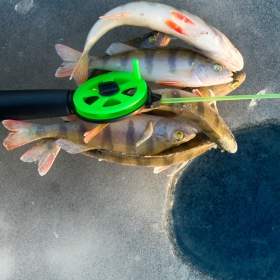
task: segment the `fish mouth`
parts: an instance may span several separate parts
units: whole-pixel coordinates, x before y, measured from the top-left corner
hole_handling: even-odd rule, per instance
[[[226,73],[223,78],[221,78],[217,79],[222,81],[221,82],[217,84],[222,84],[232,82],[233,80],[233,72],[230,71],[227,75]]]
[[[210,76],[208,77],[204,75],[201,76],[197,74],[195,70],[192,71],[191,75],[196,81],[198,85],[196,85],[197,87],[202,86],[200,87],[216,85],[232,82],[233,80],[233,72],[229,71],[231,70],[226,69],[227,71],[223,74],[217,77],[212,77]]]

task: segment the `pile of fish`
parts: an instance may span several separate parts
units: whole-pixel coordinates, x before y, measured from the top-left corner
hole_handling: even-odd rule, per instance
[[[132,72],[132,59],[137,58],[140,64],[141,75],[145,80],[168,88],[153,89],[154,93],[160,94],[164,98],[171,98],[197,96],[220,96],[227,95],[245,81],[246,74],[240,71],[243,67],[243,60],[242,56],[225,35],[196,16],[189,13],[164,4],[143,1],[129,3],[113,9],[100,18],[93,26],[89,33],[82,53],[61,44],[55,46],[58,55],[62,58],[63,62],[56,72],[56,77],[73,77],[78,86],[88,79],[89,69],[92,70],[90,77],[96,76],[111,71],[123,71]],[[235,153],[237,149],[236,141],[230,130],[219,114],[216,107],[206,102],[189,103],[162,104],[158,107],[143,110],[138,114],[100,128],[100,125],[86,122],[74,117],[67,118],[68,122],[45,125],[35,124],[13,120],[4,120],[3,125],[11,132],[3,143],[8,151],[39,139],[37,144],[26,152],[21,158],[24,162],[38,162],[38,170],[40,175],[44,175],[48,172],[60,150],[63,149],[69,153],[74,154],[80,153],[103,160],[128,165],[154,167],[155,174],[175,164],[185,164],[190,160],[214,147],[218,147],[231,153]],[[147,27],[156,30],[125,43],[113,43],[106,51],[106,55],[102,57],[95,57],[89,56],[89,51],[100,38],[111,29],[123,25],[129,25]],[[180,39],[192,46],[195,51],[175,47],[169,48],[167,46],[171,40],[176,38]],[[87,141],[83,138],[88,132],[98,129],[98,133]]]

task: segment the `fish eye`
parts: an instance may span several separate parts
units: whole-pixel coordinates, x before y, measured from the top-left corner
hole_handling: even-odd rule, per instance
[[[184,136],[184,133],[183,132],[178,130],[179,131],[175,131],[173,134],[174,138],[178,141],[179,141],[183,140]]]
[[[218,72],[222,71],[223,69],[223,67],[222,66],[218,64],[214,64],[213,69]]]
[[[151,35],[148,39],[149,44],[150,43],[154,43],[156,41],[157,37],[157,35]]]
[[[238,87],[239,83],[239,81],[238,80],[234,80],[231,85],[231,88],[234,89],[237,87]]]

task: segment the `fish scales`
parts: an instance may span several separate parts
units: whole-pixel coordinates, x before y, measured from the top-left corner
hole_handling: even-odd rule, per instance
[[[151,75],[152,74],[154,70],[155,56],[155,52],[153,51],[151,52],[145,52],[145,53],[144,57],[145,56],[144,60],[145,64],[145,68],[147,72],[147,73]]]
[[[156,31],[152,31],[148,33],[147,33],[136,38],[128,41],[124,44],[137,48],[144,49],[156,48],[159,47],[163,47],[168,45],[171,39],[168,35],[161,32]],[[98,75],[106,73],[106,70],[94,69],[90,74],[89,78],[94,77]],[[104,59],[104,63],[106,66],[106,57],[107,57],[108,60],[111,56],[107,55]],[[91,56],[89,59],[92,60]]]
[[[198,134],[196,137],[188,142],[167,150],[156,155],[149,156],[139,155],[124,155],[103,150],[92,150],[83,152],[84,155],[115,163],[124,164],[122,165],[139,166],[154,167],[172,165],[182,163],[194,158],[202,154],[212,148],[216,148],[216,144],[203,134]]]
[[[150,140],[149,138],[148,140],[143,143],[146,147],[145,149],[148,150],[154,150],[155,148],[155,142]]]
[[[244,64],[243,57],[226,36],[213,27],[207,24],[200,18],[185,11],[164,4],[141,1],[142,2],[134,2],[130,3],[125,6],[117,7],[108,12],[95,23],[91,29],[87,37],[82,55],[71,76],[81,83],[87,79],[88,59],[88,54],[90,50],[101,37],[110,30],[116,27],[124,25],[131,25],[145,27],[157,30],[178,38],[193,46],[198,52],[209,57],[222,65],[233,71],[238,71],[242,69]]]
[[[4,140],[4,144],[7,149],[11,149],[15,148],[13,139],[15,138],[24,144],[40,139],[47,138],[54,138],[58,139],[57,144],[70,153],[78,153],[92,149],[104,149],[117,152],[132,154],[155,154],[173,146],[179,145],[195,137],[196,129],[181,121],[177,121],[162,117],[145,115],[137,115],[127,119],[111,124],[98,133],[87,145],[83,140],[84,133],[95,128],[98,124],[87,123],[81,120],[70,122],[64,124],[38,125],[15,121],[4,121],[3,123],[8,129],[13,130],[12,125],[16,125],[21,128],[17,130],[17,133],[10,133],[8,137]],[[148,145],[143,145],[146,141],[153,142]],[[151,123],[153,129],[147,124]],[[142,139],[138,146],[137,142]],[[23,137],[28,139],[23,141]],[[24,129],[24,135],[21,133]]]
[[[95,58],[90,61],[89,69],[99,69],[111,71],[121,71],[132,72],[132,63],[127,63],[134,58],[139,59],[140,69],[142,77],[147,81],[165,83],[173,83],[173,85],[184,86],[203,86],[227,83],[232,81],[232,77],[233,73],[225,68],[218,71],[214,68],[216,64],[212,60],[190,50],[174,48],[154,49],[138,50],[112,55],[109,59],[105,57],[106,63],[104,63],[104,57]]]
[[[107,143],[107,149],[112,150],[114,150],[115,149],[114,144],[112,132],[110,125],[109,125],[105,128],[107,129],[103,129],[103,133],[101,135],[102,140],[101,138],[102,143]]]
[[[172,51],[169,51],[168,57],[168,61],[169,69],[170,73],[175,73],[175,72],[177,68],[178,67],[176,62],[177,62],[176,58],[177,54],[177,52],[180,50],[176,49]],[[190,66],[192,64],[191,60],[190,62]]]
[[[131,63],[130,60],[131,62],[131,57],[130,53],[126,52],[124,53],[122,53],[120,60],[120,64],[121,68],[119,69],[127,69],[128,67],[128,65],[129,67]],[[109,62],[108,64],[110,63],[110,59],[108,62]],[[106,68],[105,70],[107,70]]]
[[[233,81],[224,84],[211,86],[203,87],[191,87],[193,88],[188,87],[181,89],[185,91],[191,92],[195,89],[198,89],[202,96],[205,97],[211,96],[210,89],[215,95],[216,96],[224,96],[228,94],[234,90],[238,87],[244,82],[246,78],[246,74],[244,72],[240,71],[232,74]]]
[[[128,123],[127,131],[126,136],[126,151],[124,152],[128,153],[129,151],[127,147],[131,146],[132,145],[138,140],[135,137],[135,129],[133,121],[129,120]]]
[[[199,102],[195,103],[168,104],[162,104],[156,109],[175,113],[184,117],[188,119],[191,124],[196,126],[200,129],[211,139],[220,146],[220,148],[232,153],[235,153],[237,150],[237,144],[235,138],[226,124],[216,111],[208,104],[204,102]],[[176,98],[180,96],[186,96],[186,92],[181,90],[167,89],[160,89],[152,91],[162,95],[163,98]]]
[[[104,65],[104,57],[96,58],[92,60],[89,66],[89,69],[99,68],[102,69],[114,71],[122,70],[130,72],[132,71],[132,63],[128,64],[128,57],[131,63],[133,58],[139,59],[140,69],[145,69],[145,70],[153,68],[156,61],[157,65],[157,71],[163,67],[165,71],[170,68],[170,56],[173,60],[173,66],[178,65],[179,68],[188,69],[192,66],[193,58],[196,54],[190,50],[186,50],[175,48],[165,48],[163,49],[154,49],[138,50],[117,54],[110,56],[109,60],[106,56],[106,65]],[[206,62],[211,61],[204,56],[199,56],[200,59]],[[119,62],[125,60],[125,63],[121,63]],[[122,68],[119,67],[122,66]]]
[[[225,123],[220,119],[220,123],[221,124],[217,125],[217,116],[212,113],[207,112],[207,115],[204,116],[201,104],[196,106],[194,103],[187,103],[184,108],[183,105],[179,105],[175,104],[169,106],[163,105],[158,109],[161,109],[174,112],[174,113],[181,114],[189,119],[193,123],[200,127],[203,132],[211,139],[219,145],[221,149],[224,149],[231,153],[235,153],[237,149],[237,145],[234,137],[230,131]],[[200,116],[196,115],[198,111]],[[209,121],[204,121],[207,119]]]

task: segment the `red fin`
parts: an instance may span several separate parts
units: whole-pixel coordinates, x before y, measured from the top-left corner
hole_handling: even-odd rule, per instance
[[[69,115],[71,116],[67,116],[61,117],[62,120],[70,122],[73,121],[79,120],[79,118],[75,115]]]
[[[63,61],[62,65],[58,68],[55,74],[55,76],[60,78],[62,77],[66,77],[71,75],[73,71],[81,56],[81,52],[75,50],[71,48],[61,44],[56,44],[55,47],[57,54],[60,56]]]
[[[175,17],[185,22],[186,23],[188,23],[194,25],[196,24],[189,18],[185,15],[177,11],[172,11],[169,13]]]
[[[76,85],[80,85],[86,81],[88,77],[88,65],[89,61],[88,56],[88,52],[86,51],[84,51],[79,60],[72,73],[70,77],[70,81],[74,76],[75,82],[78,84]]]
[[[160,85],[172,86],[179,87],[184,87],[187,85],[176,81],[157,81],[156,83]]]
[[[15,120],[5,120],[1,123],[5,126],[4,127],[13,132],[23,129],[24,127],[33,126],[34,126],[34,124],[26,122]]]
[[[82,53],[69,47],[62,44],[56,44],[55,47],[57,53],[61,58],[64,61],[69,62],[73,62],[77,63],[80,58],[82,54]]]
[[[199,97],[203,97],[202,93],[197,89],[193,89],[192,92],[194,94],[198,96]]]
[[[71,66],[71,69],[67,69],[66,67],[59,67],[56,72],[55,75],[56,77],[61,78],[67,77],[71,75],[73,70],[75,66],[74,64],[72,68]]]
[[[24,153],[20,159],[25,162],[37,162],[38,160],[38,171],[41,176],[45,175],[49,170],[54,162],[56,157],[59,152],[61,148],[57,145],[56,144],[54,139],[44,139],[44,140],[40,142],[34,146],[25,153]]]
[[[119,14],[114,14],[101,16],[98,18],[119,18],[131,16],[131,13],[121,13]]]
[[[107,123],[103,124],[101,124],[96,127],[90,131],[84,133],[84,142],[87,143],[102,130],[109,124]]]
[[[173,30],[178,33],[187,37],[189,37],[189,35],[183,31],[183,29],[173,21],[171,20],[165,20],[166,25]]]
[[[7,129],[11,131],[4,141],[3,144],[7,150],[11,150],[17,148],[26,144],[37,140],[38,136],[34,134],[31,130],[32,127],[37,126],[34,124],[20,121],[12,120],[4,120],[2,123]]]
[[[157,174],[169,168],[171,165],[166,165],[168,166],[160,166],[154,167],[154,169],[153,173],[156,174]]]

